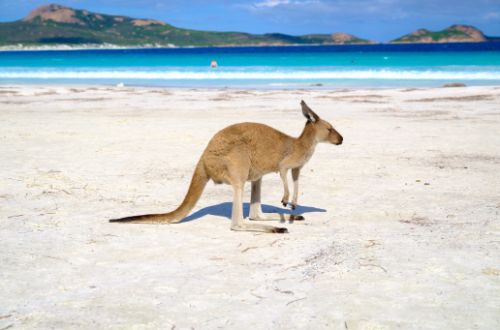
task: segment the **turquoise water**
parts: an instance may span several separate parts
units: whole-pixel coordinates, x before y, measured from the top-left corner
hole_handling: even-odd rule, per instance
[[[500,42],[477,44],[415,45],[314,46],[164,49],[53,51],[0,52],[0,84],[44,84],[48,83],[83,84],[113,84],[206,87],[245,87],[308,88],[353,87],[438,86],[448,82],[463,82],[469,85],[500,85]],[[219,67],[215,69],[210,68],[211,59],[216,59]]]

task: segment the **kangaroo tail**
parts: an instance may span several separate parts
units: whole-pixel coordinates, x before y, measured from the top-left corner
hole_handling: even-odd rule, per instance
[[[110,222],[129,223],[157,224],[168,223],[176,223],[184,219],[193,208],[200,197],[209,178],[205,170],[203,162],[200,160],[193,174],[188,191],[183,201],[179,207],[170,213],[142,215],[109,220]]]

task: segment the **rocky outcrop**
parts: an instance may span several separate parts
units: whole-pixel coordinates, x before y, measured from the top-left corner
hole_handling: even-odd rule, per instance
[[[350,34],[344,33],[335,33],[330,36],[334,44],[343,44],[362,43],[367,43],[367,41],[359,38]]]
[[[81,24],[85,23],[75,17],[75,10],[70,8],[53,4],[40,7],[34,10],[27,16],[22,21],[32,21],[36,19],[41,19],[39,20],[44,21],[51,20],[60,23]]]
[[[132,21],[132,24],[135,26],[142,26],[159,25],[166,25],[165,23],[160,21],[154,20],[138,19],[136,19]]]
[[[465,25],[453,25],[447,29],[446,30],[451,32],[454,31],[460,31],[466,34],[468,36],[464,38],[468,40],[469,41],[478,42],[482,42],[487,40],[487,39],[483,33],[478,29],[474,27]],[[464,40],[465,39],[460,36],[455,36],[456,39],[450,38],[449,42],[460,41]]]
[[[420,29],[397,39],[392,41],[394,43],[437,43],[460,42],[483,42],[488,40],[481,31],[474,27],[465,25],[453,25],[441,31],[432,31],[425,29]]]

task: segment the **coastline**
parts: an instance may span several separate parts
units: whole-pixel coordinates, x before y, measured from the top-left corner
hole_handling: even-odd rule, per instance
[[[9,285],[0,286],[0,328],[87,328],[90,320],[95,328],[254,328],[297,329],[309,328],[390,329],[415,327],[441,329],[492,329],[500,327],[497,301],[500,288],[498,202],[500,146],[500,86],[482,87],[308,90],[263,90],[47,85],[0,86],[0,202],[1,280]],[[307,218],[304,222],[282,223],[291,233],[285,236],[229,231],[232,193],[230,186],[209,183],[188,220],[174,226],[108,224],[109,218],[174,209],[184,197],[194,168],[208,140],[220,129],[236,122],[262,122],[295,137],[299,135],[305,123],[299,104],[302,99],[344,136],[343,146],[320,145],[301,173],[298,210]],[[265,210],[285,212],[279,202],[284,191],[278,174],[270,173],[263,178],[263,202]],[[247,184],[243,201],[248,202],[249,193]]]
[[[190,46],[178,46],[173,44],[169,45],[152,45],[148,44],[144,45],[135,45],[123,46],[111,44],[99,45],[81,45],[77,46],[67,45],[61,45],[53,46],[49,45],[33,46],[0,46],[0,51],[46,51],[87,50],[123,50],[146,49],[182,49],[205,48],[245,48],[258,47],[256,48],[264,47],[287,47],[316,46],[343,46],[362,45],[381,44],[379,43],[356,43],[352,44],[275,44],[260,45],[256,44],[242,45],[228,45],[206,46],[198,46],[194,45]]]
[[[395,46],[430,45],[446,45],[469,44],[482,44],[486,45],[490,44],[499,45],[498,48],[500,48],[500,41],[493,40],[491,41],[467,41],[445,42],[433,42],[429,43],[419,42],[381,42],[353,43],[312,44],[271,44],[261,45],[257,44],[241,45],[235,45],[199,46],[195,45],[189,46],[180,46],[172,44],[166,45],[154,45],[150,44],[142,45],[132,45],[124,46],[112,44],[98,44],[80,45],[76,46],[68,44],[60,45],[56,45],[22,46],[16,45],[0,46],[0,52],[19,51],[67,51],[90,50],[123,50],[146,49],[181,49],[204,48],[246,48],[285,47],[307,47],[336,46],[345,47],[360,46],[381,46],[379,45]]]
[[[17,52],[24,51],[68,51],[91,50],[122,50],[145,49],[160,49],[183,48],[173,45],[150,45],[124,46],[117,45],[111,44],[102,44],[104,45],[95,44],[72,46],[74,45],[65,44],[67,45],[57,45],[23,46],[18,46],[14,45],[10,46],[0,46],[0,52],[8,52],[13,51]],[[184,48],[190,48],[189,46]]]

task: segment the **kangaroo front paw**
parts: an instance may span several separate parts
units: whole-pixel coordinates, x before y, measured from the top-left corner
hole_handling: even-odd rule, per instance
[[[290,220],[295,221],[301,221],[305,220],[304,216],[300,215],[290,215]]]
[[[297,206],[296,202],[295,205],[293,202],[291,205],[291,209],[294,210],[295,210]]]
[[[287,207],[288,203],[288,200],[284,199],[282,199],[281,202],[284,207]]]

